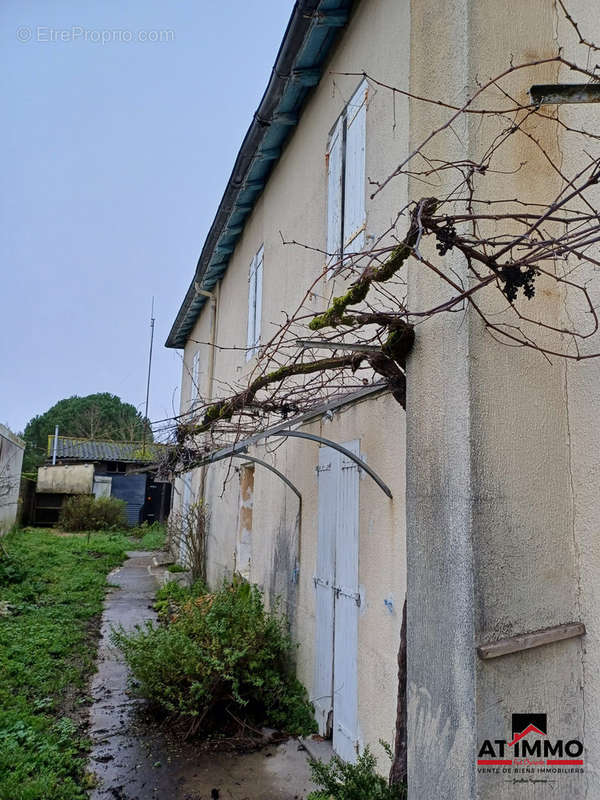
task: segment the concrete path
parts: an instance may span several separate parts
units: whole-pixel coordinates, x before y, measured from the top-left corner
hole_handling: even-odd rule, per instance
[[[110,643],[110,629],[119,625],[127,629],[157,617],[151,607],[157,584],[151,570],[153,553],[134,551],[128,553],[128,560],[109,576],[109,581],[121,587],[110,591],[105,602],[98,657],[98,669],[91,686],[90,731],[92,742],[89,770],[97,775],[98,785],[91,793],[91,800],[211,800],[302,800],[313,789],[305,753],[295,740],[245,755],[200,752],[191,745],[179,743],[170,737],[167,729],[161,729],[147,716],[143,702],[132,697],[127,690],[128,672],[121,655]]]

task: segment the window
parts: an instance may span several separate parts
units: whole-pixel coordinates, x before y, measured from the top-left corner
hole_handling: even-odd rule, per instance
[[[330,136],[327,155],[328,187],[327,251],[330,255],[329,264],[334,266],[343,255],[360,252],[364,247],[366,220],[365,195],[365,153],[366,111],[368,92],[368,84],[363,80],[334,126]],[[327,276],[331,277],[332,271]]]
[[[199,396],[200,359],[200,351],[196,350],[193,356],[190,374],[191,381],[190,394],[190,404],[193,405]]]
[[[248,326],[246,360],[250,360],[258,351],[260,341],[262,306],[262,285],[263,255],[264,249],[262,245],[258,252],[251,262],[249,272]]]
[[[126,464],[121,462],[107,462],[106,471],[110,473],[126,473]]]

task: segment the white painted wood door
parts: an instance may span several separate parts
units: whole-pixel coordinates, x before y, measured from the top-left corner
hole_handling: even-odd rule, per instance
[[[346,761],[355,762],[358,749],[358,668],[357,664],[359,595],[358,576],[359,532],[359,470],[354,461],[327,447],[319,449],[319,519],[317,569],[315,580],[317,619],[315,676],[315,706],[321,734],[326,736],[331,730],[334,750]],[[354,453],[359,454],[359,442],[355,441],[343,445]]]
[[[358,630],[359,596],[358,573],[359,545],[359,469],[356,463],[344,455],[337,453],[338,468],[337,475],[336,552],[335,561],[334,617],[333,748],[340,757],[349,762],[356,762],[358,741]],[[343,446],[359,455],[359,444],[357,440]]]
[[[319,451],[318,478],[318,526],[317,559],[315,578],[316,610],[315,670],[313,685],[313,701],[320,735],[330,736],[333,709],[334,599],[333,589],[335,578],[336,520],[336,500],[337,452],[329,448],[321,447]]]

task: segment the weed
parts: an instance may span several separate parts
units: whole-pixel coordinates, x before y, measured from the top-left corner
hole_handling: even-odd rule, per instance
[[[311,760],[310,765],[313,781],[321,788],[309,794],[307,800],[403,800],[406,796],[406,791],[404,787],[395,785],[390,786],[386,780],[375,771],[377,762],[367,746],[354,765],[343,761],[335,754],[328,764],[318,760]],[[391,752],[388,744],[381,741],[389,757],[391,758]]]
[[[3,547],[0,551],[0,587],[15,583],[21,582],[24,578],[24,572],[18,559],[8,553]]]
[[[173,511],[169,517],[168,538],[168,546],[171,551],[189,570],[193,581],[206,579],[206,548],[208,517],[208,509],[202,500],[190,505],[183,511]]]
[[[154,608],[158,613],[159,618],[162,622],[166,622],[173,611],[178,608],[191,599],[207,593],[207,589],[202,581],[198,581],[189,587],[183,586],[176,581],[172,580],[162,585],[157,592],[155,599]]]
[[[188,569],[180,564],[172,564],[167,567],[167,571],[171,573],[181,573],[188,572]]]

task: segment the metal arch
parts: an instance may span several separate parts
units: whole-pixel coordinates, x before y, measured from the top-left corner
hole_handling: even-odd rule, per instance
[[[270,436],[293,437],[311,440],[328,446],[338,451],[352,460],[373,479],[390,499],[394,499],[392,493],[388,486],[381,479],[362,459],[341,445],[333,441],[317,435],[300,431],[284,430],[280,430],[267,435]]]
[[[211,458],[204,463],[209,464],[228,458],[237,458],[256,463],[263,466],[278,476],[297,496],[301,504],[302,502],[302,495],[295,485],[280,471],[266,461],[242,452],[230,452],[218,456],[217,458]]]

